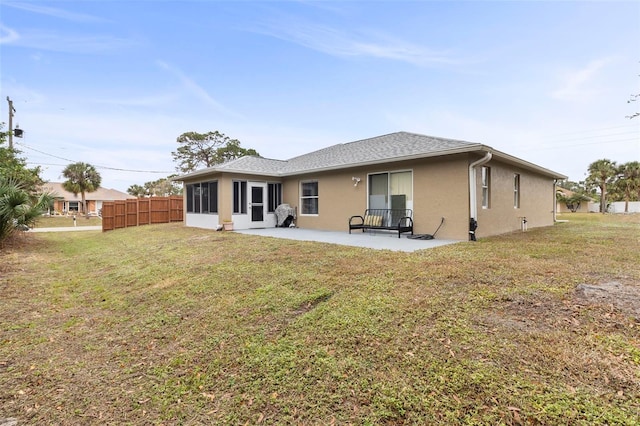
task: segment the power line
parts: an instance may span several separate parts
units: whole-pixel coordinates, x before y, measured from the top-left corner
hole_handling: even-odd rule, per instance
[[[530,148],[522,150],[524,151],[538,150],[561,149],[581,146],[603,144],[616,143],[634,141],[638,141],[638,138],[631,138],[629,139],[623,139],[608,141],[602,141],[592,142],[577,144],[557,146],[544,146],[540,145]]]
[[[638,139],[640,140],[640,134],[637,132],[623,132],[619,133],[614,133],[603,135],[584,136],[566,139],[561,139],[549,141],[552,142],[561,142],[579,140],[589,139],[600,138],[615,136],[632,135],[638,135]]]
[[[131,169],[117,168],[107,166],[99,165],[92,165],[97,168],[109,170],[129,172],[140,173],[150,173],[165,174],[169,174],[176,173],[173,171],[136,170]],[[72,163],[76,163],[77,161],[47,153],[43,151],[30,147],[22,143],[16,143],[19,145],[30,150],[37,152],[41,154],[66,161]],[[48,165],[54,165],[53,163]],[[34,164],[39,164],[37,163],[31,163]]]
[[[563,136],[583,133],[596,132],[600,131],[617,129],[634,127],[632,128],[638,128],[638,126],[634,124],[629,124],[631,125],[617,126],[605,128],[604,128],[585,130],[561,133],[547,135],[542,137],[550,137]]]

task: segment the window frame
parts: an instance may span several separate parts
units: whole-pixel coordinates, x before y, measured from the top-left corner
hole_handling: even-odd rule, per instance
[[[319,180],[306,180],[300,182],[300,216],[319,216]],[[304,195],[304,186],[309,184],[315,184],[315,195]],[[306,200],[315,200],[315,212],[306,212],[305,209],[306,206],[305,203]]]
[[[246,180],[233,180],[232,183],[233,188],[232,201],[233,205],[232,214],[241,215],[239,214],[246,215],[247,213],[247,201],[248,193],[247,195],[248,186]]]
[[[394,208],[391,205],[391,197],[395,195],[406,195],[407,209],[412,209],[414,193],[414,169],[401,169],[397,170],[393,170],[369,173],[367,175],[367,204],[368,208],[371,208],[371,195],[385,195],[385,200],[386,208]],[[393,190],[393,176],[401,175],[402,174],[409,174],[410,178],[410,194],[401,193],[395,194]],[[386,190],[385,194],[371,194],[373,182],[372,181],[375,176],[381,176],[386,174]]]
[[[490,209],[491,205],[491,168],[484,165],[481,169],[481,179],[482,197],[482,201],[481,201],[483,209]]]
[[[521,175],[518,173],[514,173],[514,207],[515,209],[519,209],[521,204]]]
[[[282,203],[282,182],[267,182],[267,213],[275,213],[275,209]]]
[[[185,184],[186,201],[186,213],[193,214],[218,214],[218,183],[218,180],[208,181]],[[205,198],[207,201],[205,207],[203,202]],[[206,188],[206,197],[204,194],[204,188]],[[213,196],[211,189],[215,188]]]

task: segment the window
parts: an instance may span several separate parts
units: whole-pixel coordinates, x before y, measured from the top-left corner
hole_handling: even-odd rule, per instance
[[[514,174],[514,208],[520,208],[520,174]]]
[[[233,214],[247,214],[247,181],[233,181]]]
[[[278,205],[282,204],[282,183],[268,183],[268,212],[273,213]]]
[[[78,212],[79,210],[79,202],[74,201],[70,201],[69,203],[68,201],[68,211],[73,211]]]
[[[217,181],[213,181],[211,182],[206,182],[186,185],[186,195],[187,213],[202,213],[206,214],[211,213],[217,213],[218,209],[217,201],[218,201]]]
[[[396,209],[403,209],[412,208],[412,171],[404,171],[402,172],[379,173],[369,175],[369,208],[373,209],[378,208],[385,209],[389,208]]]
[[[482,173],[482,208],[486,209],[490,208],[490,174],[491,169],[488,167],[482,167],[481,171]]]
[[[317,215],[319,211],[318,183],[316,180],[311,182],[301,182],[301,214],[306,215]]]

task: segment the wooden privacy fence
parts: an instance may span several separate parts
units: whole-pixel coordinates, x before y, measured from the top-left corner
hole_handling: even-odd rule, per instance
[[[170,196],[168,197],[155,197],[131,199],[117,201],[103,202],[102,207],[102,228],[103,232],[116,229],[142,225],[174,222],[183,220],[183,196]]]

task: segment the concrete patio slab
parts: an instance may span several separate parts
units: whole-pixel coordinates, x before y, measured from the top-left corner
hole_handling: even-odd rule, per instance
[[[233,231],[242,234],[296,240],[320,242],[381,250],[387,250],[407,252],[412,252],[460,242],[455,240],[450,240],[434,239],[430,240],[410,239],[404,234],[399,239],[397,234],[382,231],[376,232],[354,232],[350,234],[347,232],[325,231],[295,228],[262,228],[258,229],[240,230]]]

